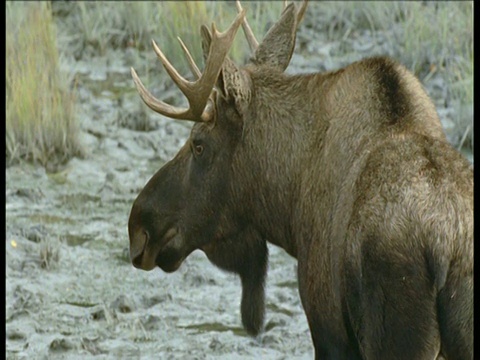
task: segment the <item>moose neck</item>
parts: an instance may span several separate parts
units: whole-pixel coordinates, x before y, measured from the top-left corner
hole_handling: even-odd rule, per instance
[[[331,73],[289,76],[260,69],[251,73],[253,88],[250,112],[245,116],[241,156],[249,165],[242,167],[250,172],[242,175],[248,189],[243,196],[250,200],[249,220],[267,240],[282,247],[293,256],[297,256],[297,249],[309,249],[308,243],[319,233],[329,233],[332,227],[342,229],[342,221],[332,225],[330,220],[339,202],[346,206],[353,198],[343,199],[350,192],[343,190],[353,188],[359,172],[369,155],[370,149],[393,137],[401,139],[411,126],[415,128],[415,133],[446,141],[434,107],[419,83],[406,69],[384,58],[372,58]],[[391,91],[393,80],[395,93]]]
[[[242,145],[243,149],[239,152],[242,157],[241,163],[247,160],[249,172],[242,175],[243,182],[248,189],[242,196],[249,205],[249,209],[245,209],[247,216],[268,241],[281,247],[293,256],[297,257],[297,245],[292,224],[299,197],[301,173],[312,151],[320,151],[321,144],[312,144],[321,138],[328,125],[316,116],[320,99],[315,99],[313,93],[318,95],[323,83],[324,77],[320,75],[287,76],[276,72],[268,73],[263,72],[256,74],[252,72],[251,76],[254,90],[250,112],[245,120]]]

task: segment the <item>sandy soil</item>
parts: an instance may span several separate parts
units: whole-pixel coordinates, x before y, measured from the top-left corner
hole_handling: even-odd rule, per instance
[[[313,353],[309,331],[297,291],[296,262],[283,251],[271,246],[267,290],[266,332],[256,338],[250,338],[242,328],[239,307],[241,290],[239,278],[215,268],[201,251],[194,252],[175,274],[166,274],[159,270],[145,272],[134,269],[129,262],[127,224],[131,204],[145,183],[162,164],[174,155],[188,136],[190,124],[168,120],[150,112],[140,112],[138,98],[129,75],[128,53],[111,51],[106,57],[69,62],[70,71],[77,73],[81,135],[88,152],[87,158],[72,160],[58,172],[48,173],[42,168],[24,164],[8,167],[6,173],[6,359],[117,359],[121,358],[136,359],[159,358],[164,359],[312,359]],[[305,47],[305,54],[294,56],[289,72],[322,71],[345,65],[348,60],[331,56],[336,44],[321,43],[317,38],[316,43]],[[353,46],[359,58],[385,52],[379,35],[375,45],[366,46],[371,40],[368,35],[360,36]],[[430,92],[441,100],[443,83],[441,78],[430,81]],[[152,131],[135,131],[135,122],[146,115]],[[447,128],[451,109],[440,108],[439,112]],[[300,41],[306,37],[299,34]]]

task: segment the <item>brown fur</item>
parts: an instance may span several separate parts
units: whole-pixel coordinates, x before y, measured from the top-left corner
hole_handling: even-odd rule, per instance
[[[239,275],[241,280],[242,288],[241,313],[243,326],[250,335],[255,336],[259,334],[263,329],[265,308],[265,292],[264,288],[267,269],[268,255],[268,250],[266,242],[252,228],[247,228],[236,237],[225,239],[225,240],[207,244],[202,249],[212,263],[222,269]]]
[[[243,68],[229,66],[222,71],[216,105],[216,121],[210,124],[196,124],[189,139],[178,155],[155,175],[135,201],[129,222],[129,231],[134,265],[150,270],[155,264],[167,271],[175,271],[187,255],[198,247],[212,251],[224,241],[245,242],[250,238],[267,239],[298,259],[299,290],[310,328],[317,359],[433,359],[440,355],[448,359],[473,359],[473,173],[470,164],[446,140],[434,107],[418,80],[406,68],[387,58],[379,57],[360,61],[332,73],[290,76],[283,74],[284,63],[278,67],[256,61]],[[269,47],[278,55],[280,44],[287,44],[283,51],[289,61],[292,43],[281,40],[282,33],[262,44],[262,57]],[[255,254],[239,249],[227,254],[224,264],[227,269],[236,262],[236,251],[253,264]],[[285,37],[291,36],[296,25],[282,26]],[[278,23],[294,15],[287,7]],[[202,154],[194,154],[199,143],[204,150]],[[173,227],[175,237],[166,236]],[[265,268],[261,260],[257,269]],[[252,233],[242,235],[245,229]]]

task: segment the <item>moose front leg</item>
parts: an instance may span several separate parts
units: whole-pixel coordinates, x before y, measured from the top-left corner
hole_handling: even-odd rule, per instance
[[[235,236],[231,238],[204,246],[202,249],[212,263],[222,269],[240,275],[242,286],[241,313],[243,326],[250,335],[255,336],[259,334],[263,328],[265,305],[265,292],[264,288],[267,269],[268,255],[268,250],[266,242],[256,231],[250,228],[246,228]]]

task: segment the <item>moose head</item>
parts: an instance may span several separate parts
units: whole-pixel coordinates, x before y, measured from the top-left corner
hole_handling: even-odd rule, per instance
[[[251,160],[256,156],[255,144],[246,141],[250,124],[262,121],[261,109],[257,105],[254,73],[261,73],[260,86],[275,87],[275,78],[283,73],[288,65],[294,49],[296,28],[304,13],[307,2],[297,11],[294,3],[286,6],[279,21],[269,30],[262,43],[258,44],[245,18],[245,11],[237,1],[239,13],[227,31],[220,33],[213,23],[211,31],[205,26],[201,27],[202,43],[206,64],[202,74],[198,69],[185,45],[181,43],[193,72],[198,79],[192,82],[183,78],[170,63],[157,45],[153,42],[154,49],[166,70],[188,100],[189,109],[174,107],[155,98],[144,86],[132,68],[132,76],[143,101],[153,110],[170,118],[195,122],[189,138],[178,154],[155,174],[135,200],[129,218],[130,254],[134,267],[150,271],[157,266],[167,272],[175,271],[192,251],[222,240],[234,237],[249,225],[252,215],[252,207],[262,205],[262,199],[257,199],[252,191],[257,181],[259,163]],[[248,66],[240,68],[227,57],[228,51],[241,24],[254,55]]]

